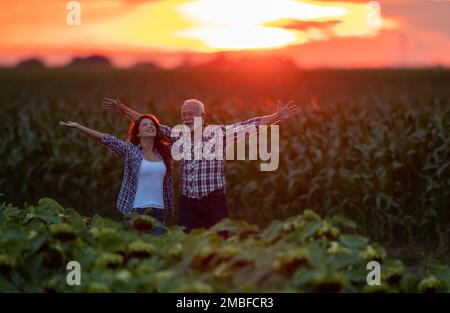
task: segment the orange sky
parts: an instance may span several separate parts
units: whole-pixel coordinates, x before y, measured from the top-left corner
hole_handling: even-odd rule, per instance
[[[67,63],[72,57],[99,53],[110,57],[116,66],[128,66],[140,61],[153,61],[165,67],[173,67],[188,59],[198,63],[208,60],[217,52],[264,50],[271,54],[289,57],[302,67],[365,67],[450,65],[450,0],[378,0],[381,16],[377,17],[377,5],[360,0],[345,1],[245,0],[79,0],[81,7],[81,26],[69,26],[66,22],[68,0],[2,0],[0,14],[0,64],[10,66],[25,58],[38,56],[48,65],[59,65]]]

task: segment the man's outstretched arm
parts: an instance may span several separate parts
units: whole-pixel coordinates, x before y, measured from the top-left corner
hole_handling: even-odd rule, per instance
[[[294,105],[292,100],[286,104],[282,104],[280,100],[278,100],[278,107],[277,112],[270,115],[262,116],[260,118],[260,125],[265,125],[269,126],[282,120],[288,119],[290,117],[298,113],[298,108]]]
[[[108,110],[123,114],[124,115],[129,119],[132,121],[135,121],[139,119],[142,115],[141,113],[134,111],[130,108],[120,102],[120,100],[116,98],[117,99],[104,98],[102,102],[103,107]]]
[[[133,110],[122,103],[121,103],[119,99],[104,98],[102,102],[104,109],[116,112],[125,115],[129,120],[133,121],[137,121],[143,114],[140,113]],[[161,124],[160,125],[160,129],[164,136],[174,141],[175,140],[177,140],[173,137],[171,135],[172,128],[168,126]]]
[[[287,119],[294,115],[298,113],[298,109],[293,103],[293,101],[291,101],[286,104],[282,104],[280,100],[278,100],[278,108],[277,112],[269,115],[255,117],[248,120],[225,126],[225,131],[227,138],[233,138],[234,141],[237,141],[245,137],[245,134],[253,134],[266,128],[279,121]]]

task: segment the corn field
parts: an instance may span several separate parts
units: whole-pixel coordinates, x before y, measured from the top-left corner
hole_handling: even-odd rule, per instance
[[[0,134],[0,186],[1,200],[18,206],[36,203],[41,197],[53,197],[65,207],[73,208],[85,216],[99,215],[116,219],[121,218],[114,206],[122,177],[123,163],[116,156],[83,135],[58,126],[58,120],[71,120],[124,139],[130,122],[123,117],[103,110],[100,103],[103,97],[119,98],[137,111],[156,114],[163,124],[175,125],[180,123],[180,108],[183,100],[197,97],[205,103],[209,123],[225,124],[275,112],[277,99],[294,100],[301,113],[280,125],[280,165],[276,172],[261,172],[257,161],[227,161],[228,201],[231,218],[265,227],[274,221],[296,216],[309,208],[324,216],[342,214],[354,220],[363,234],[384,243],[424,241],[437,244],[437,248],[448,251],[450,234],[450,72],[442,69],[428,70],[336,70],[253,72],[198,70],[159,71],[107,69],[4,69],[0,70],[1,113]],[[175,167],[176,194],[178,194],[178,171]],[[168,223],[173,226],[177,221],[176,215]]]

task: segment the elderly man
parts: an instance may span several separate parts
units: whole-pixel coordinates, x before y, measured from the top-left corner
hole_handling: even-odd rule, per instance
[[[187,231],[197,228],[209,228],[224,218],[228,217],[228,212],[226,194],[226,180],[224,174],[224,166],[225,158],[215,159],[194,159],[181,159],[181,195],[179,211],[180,225],[184,226]],[[286,104],[282,104],[279,100],[277,112],[273,114],[254,118],[227,126],[221,125],[222,132],[220,136],[225,136],[229,134],[228,130],[244,130],[249,128],[260,129],[260,126],[269,126],[277,122],[288,118],[297,113],[297,107],[291,103]],[[206,117],[204,104],[200,101],[195,99],[189,99],[184,102],[181,109],[181,118],[184,125],[188,127],[194,133],[198,133],[194,128],[196,119],[201,118],[202,124],[199,126],[207,126],[204,122]],[[105,98],[102,103],[104,108],[124,114],[131,120],[138,120],[141,115],[123,104],[117,99],[113,99]],[[180,138],[179,133],[177,136],[171,127],[161,124],[160,127],[165,136],[175,142]],[[210,140],[204,137],[200,131],[201,141]],[[196,138],[192,138],[193,143]]]

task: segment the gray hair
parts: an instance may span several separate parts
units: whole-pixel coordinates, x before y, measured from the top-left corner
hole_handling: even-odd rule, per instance
[[[189,100],[185,100],[182,107],[184,107],[186,104],[195,103],[197,107],[200,112],[200,114],[204,114],[205,112],[204,104],[200,101],[196,99],[187,99]]]

